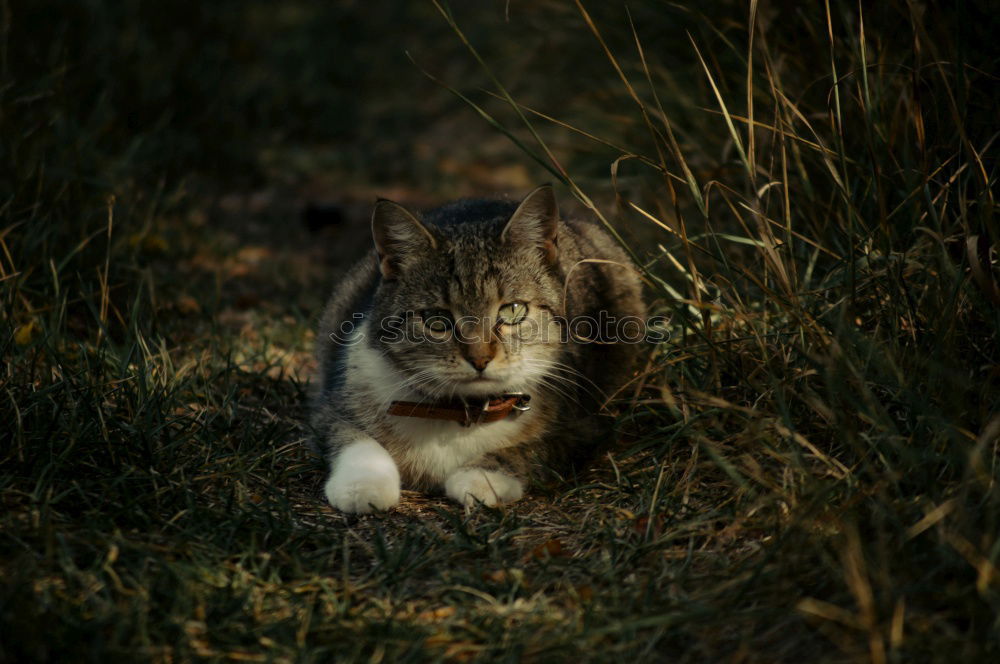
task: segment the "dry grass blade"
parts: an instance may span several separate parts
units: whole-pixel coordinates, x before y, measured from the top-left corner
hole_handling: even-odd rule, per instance
[[[725,119],[729,134],[735,146],[741,162],[746,170],[749,180],[753,183],[755,176],[741,139],[736,129],[725,102],[707,65],[693,37],[688,33],[688,37],[709,82],[714,94],[716,100]]]

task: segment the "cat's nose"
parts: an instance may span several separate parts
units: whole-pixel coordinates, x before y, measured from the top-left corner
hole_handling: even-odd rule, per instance
[[[472,343],[465,345],[462,349],[462,354],[468,363],[481,374],[496,355],[496,349],[492,344],[484,343]]]
[[[493,357],[484,355],[472,355],[465,358],[478,372],[483,372]]]

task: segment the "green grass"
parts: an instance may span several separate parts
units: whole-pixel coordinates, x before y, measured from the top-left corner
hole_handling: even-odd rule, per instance
[[[3,359],[0,449],[0,661],[806,661],[991,661],[1000,656],[1000,449],[1000,291],[998,273],[995,16],[974,2],[946,8],[904,3],[804,3],[795,9],[723,0],[691,4],[544,2],[474,9],[429,3],[400,8],[300,2],[61,3],[0,4],[0,270]],[[322,501],[323,466],[306,452],[305,405],[314,321],[340,269],[367,244],[365,217],[376,193],[422,205],[496,190],[518,195],[544,179],[561,181],[565,209],[587,210],[617,231],[646,270],[650,300],[674,333],[620,400],[622,443],[585,475],[535,489],[515,506],[467,512],[441,499],[408,492],[395,511],[361,518],[337,514]],[[342,204],[346,221],[312,236],[296,219],[306,199]]]

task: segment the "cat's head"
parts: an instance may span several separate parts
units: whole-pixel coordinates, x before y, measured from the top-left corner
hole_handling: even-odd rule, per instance
[[[558,269],[559,212],[550,186],[542,186],[531,193],[519,204],[486,200],[461,201],[420,216],[390,201],[379,201],[373,214],[372,229],[382,279],[374,297],[374,342],[406,377],[411,387],[433,399],[457,396],[483,396],[531,389],[560,370],[554,363],[560,362],[563,286]]]

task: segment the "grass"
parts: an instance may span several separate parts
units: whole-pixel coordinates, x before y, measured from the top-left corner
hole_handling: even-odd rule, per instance
[[[1000,493],[1000,370],[996,203],[997,60],[990,46],[995,17],[979,5],[812,3],[794,9],[724,0],[688,5],[547,2],[481,11],[430,3],[405,9],[260,2],[75,4],[4,5],[0,55],[0,269],[3,358],[0,465],[0,661],[311,661],[993,661],[1000,653]],[[538,487],[516,505],[467,513],[442,499],[411,493],[390,513],[358,518],[337,514],[321,501],[322,467],[302,446],[314,320],[339,269],[366,244],[364,216],[377,192],[421,205],[496,189],[518,194],[543,179],[561,180],[565,197],[613,228],[645,268],[652,306],[670,317],[672,334],[620,401],[621,444],[592,470],[563,484]],[[292,220],[314,200],[337,202],[345,220],[315,234]]]

